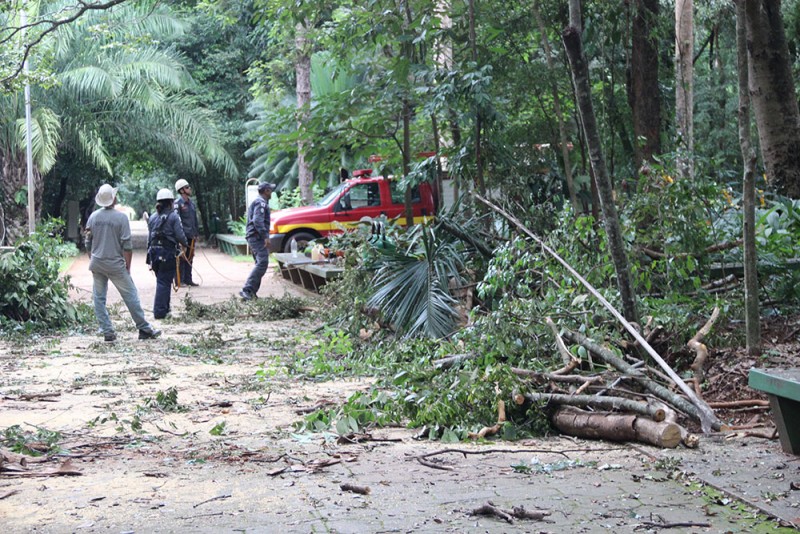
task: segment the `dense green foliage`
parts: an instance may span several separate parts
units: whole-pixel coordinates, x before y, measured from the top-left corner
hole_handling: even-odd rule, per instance
[[[48,330],[76,325],[87,320],[89,316],[87,308],[71,302],[69,298],[69,278],[59,276],[59,260],[65,252],[74,251],[74,245],[64,246],[58,234],[60,221],[53,221],[38,228],[37,232],[21,240],[14,250],[0,255],[0,326],[11,331],[22,327],[26,332]]]

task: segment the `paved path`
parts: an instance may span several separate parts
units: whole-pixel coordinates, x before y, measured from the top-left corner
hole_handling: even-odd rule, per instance
[[[331,479],[311,478],[295,487],[293,482],[284,481],[284,499],[256,509],[253,488],[264,482],[263,472],[253,478],[232,467],[215,478],[227,482],[206,488],[210,495],[225,492],[241,497],[217,506],[212,516],[196,522],[189,519],[178,528],[171,521],[165,531],[224,532],[248,526],[248,530],[270,532],[276,524],[291,532],[375,532],[379,531],[462,532],[632,532],[660,530],[643,526],[648,521],[709,523],[708,528],[683,528],[680,532],[748,532],[748,527],[724,510],[733,496],[791,524],[800,525],[800,492],[792,488],[800,487],[800,457],[783,454],[778,442],[738,434],[703,436],[699,450],[663,450],[636,445],[624,451],[581,455],[597,467],[531,474],[515,473],[511,466],[536,455],[460,459],[456,472],[435,471],[410,462],[407,479],[386,482],[386,465],[404,455],[397,448],[379,448],[385,453],[365,455],[370,460],[344,468]],[[181,289],[173,297],[173,308],[180,310],[185,294],[202,303],[222,302],[236,295],[252,266],[252,262],[238,262],[212,248],[200,246],[195,259],[195,279],[201,286]],[[487,499],[507,508],[516,503],[553,510],[552,523],[520,523],[510,526],[493,519],[470,519],[465,512]],[[144,262],[144,250],[135,250],[132,273],[145,309],[151,312],[156,280]],[[90,301],[92,280],[85,254],[69,268],[76,298]],[[271,270],[266,276],[259,296],[310,295]],[[677,472],[691,473],[724,493],[716,502],[684,479],[673,480],[669,470],[655,470],[654,465],[674,463]],[[374,495],[366,497],[343,495],[337,490],[339,481],[350,479],[374,487]],[[603,448],[614,444],[578,441],[574,448]],[[149,530],[158,518],[142,515],[141,532]],[[195,513],[188,501],[179,511],[189,517]],[[111,302],[120,301],[113,287],[108,294]],[[142,233],[141,224],[133,231]],[[558,457],[549,460],[556,466]]]

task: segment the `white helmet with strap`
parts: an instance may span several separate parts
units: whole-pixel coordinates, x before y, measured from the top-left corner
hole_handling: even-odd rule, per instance
[[[174,196],[171,190],[167,188],[163,188],[158,191],[156,199],[157,201],[169,199],[167,200],[174,200]]]
[[[175,190],[179,192],[182,189],[190,185],[188,181],[184,179],[180,179],[176,181],[175,186]]]

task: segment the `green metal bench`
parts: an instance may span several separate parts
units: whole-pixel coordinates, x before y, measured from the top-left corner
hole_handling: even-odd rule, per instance
[[[249,255],[249,249],[245,237],[232,234],[217,234],[216,237],[217,242],[221,251],[231,256],[242,255]]]
[[[758,369],[752,368],[749,373],[749,386],[768,395],[770,405],[778,432],[782,448],[786,452],[791,454],[800,455],[800,368],[782,369]]]

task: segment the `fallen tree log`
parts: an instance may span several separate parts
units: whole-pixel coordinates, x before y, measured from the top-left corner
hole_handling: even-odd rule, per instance
[[[656,421],[663,421],[666,415],[665,411],[661,408],[637,401],[619,397],[598,397],[591,395],[569,395],[561,394],[529,393],[524,396],[532,402],[541,402],[543,401],[559,405],[576,406],[597,408],[605,410],[619,410],[633,413],[649,417]]]
[[[657,422],[639,415],[596,412],[587,412],[573,407],[565,406],[558,409],[552,416],[552,421],[555,427],[562,433],[578,437],[593,439],[601,439],[617,441],[635,441],[649,444],[665,448],[675,448],[681,441],[680,427],[676,424],[667,422]]]

